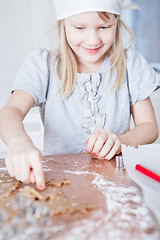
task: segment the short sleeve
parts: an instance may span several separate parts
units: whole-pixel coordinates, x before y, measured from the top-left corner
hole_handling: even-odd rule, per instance
[[[135,51],[131,49],[126,51],[127,69],[127,76],[128,84],[130,95],[130,104],[132,105],[136,103],[136,101],[143,100],[150,96],[152,92],[156,90],[160,84],[160,82],[155,72],[151,66],[142,55]]]
[[[37,106],[43,103],[45,103],[46,100],[47,90],[49,82],[49,72],[48,59],[49,55],[47,51],[43,49],[35,49],[27,54],[25,57],[23,62],[19,70],[16,75],[14,82],[13,81],[12,91],[17,90],[23,90],[30,94],[34,98],[35,102],[35,106]]]

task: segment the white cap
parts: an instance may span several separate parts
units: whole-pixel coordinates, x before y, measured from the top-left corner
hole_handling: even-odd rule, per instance
[[[123,0],[53,0],[54,8],[55,8],[56,16],[57,20],[59,20],[78,14],[86,12],[98,11],[101,12],[107,12],[119,15],[121,15],[121,12],[123,8]]]

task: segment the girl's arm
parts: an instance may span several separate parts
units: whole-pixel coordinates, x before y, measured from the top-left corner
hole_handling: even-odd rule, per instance
[[[133,118],[135,126],[134,128],[127,132],[119,136],[118,136],[121,142],[127,145],[136,147],[139,145],[152,143],[157,139],[159,131],[154,112],[150,98],[148,98],[146,99],[141,101],[137,101],[131,108],[131,111]]]
[[[116,135],[110,131],[102,128],[98,128],[94,131],[91,134],[87,140],[86,143],[87,152],[91,153],[100,159],[104,159],[109,160],[121,152],[121,144],[125,144],[131,146],[137,147],[139,145],[153,143],[156,139],[158,136],[158,128],[153,108],[149,97],[145,100],[139,101],[134,104],[131,108],[131,113],[132,113],[135,126],[134,128],[121,135],[118,136]]]
[[[24,91],[20,90],[16,90],[11,96],[9,100],[5,106],[0,110],[0,136],[2,140],[6,143],[9,148],[9,151],[6,157],[5,161],[7,169],[10,175],[23,182],[36,182],[38,188],[42,190],[45,186],[44,175],[42,168],[42,155],[40,151],[34,146],[31,140],[25,131],[23,124],[23,120],[28,112],[34,104],[34,100],[32,96]]]

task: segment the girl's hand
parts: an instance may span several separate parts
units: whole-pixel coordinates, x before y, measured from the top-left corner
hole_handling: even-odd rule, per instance
[[[45,187],[44,173],[42,167],[42,155],[40,151],[32,144],[27,142],[22,144],[17,144],[11,147],[9,152],[7,156],[6,157],[5,161],[7,169],[11,177],[15,177],[18,180],[25,183],[35,183],[36,181],[37,189],[42,191]]]
[[[89,137],[86,142],[87,151],[91,153],[95,156],[101,159],[109,160],[121,152],[121,142],[118,137],[118,136],[111,132],[111,131],[101,128],[97,128],[97,129],[93,131]]]

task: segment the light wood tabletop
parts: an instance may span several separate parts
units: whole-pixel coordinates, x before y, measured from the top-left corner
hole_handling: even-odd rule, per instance
[[[39,239],[82,239],[104,239],[111,240],[109,239],[142,240],[160,240],[160,230],[154,216],[149,210],[143,201],[143,197],[139,188],[129,177],[125,169],[121,168],[116,168],[116,163],[115,158],[110,161],[104,161],[91,159],[87,154],[82,153],[80,154],[66,154],[62,155],[44,156],[43,165],[45,173],[46,181],[54,177],[56,179],[64,179],[70,181],[70,185],[65,185],[61,188],[63,193],[66,198],[78,199],[78,201],[87,203],[95,206],[95,209],[89,210],[86,214],[78,213],[71,214],[67,213],[50,217],[50,224],[43,223],[38,220],[36,227],[23,224],[24,231],[27,237],[31,237],[31,239],[37,239],[36,231],[38,224],[41,229],[41,235],[38,235]],[[4,159],[0,159],[0,171],[1,177],[6,171]]]

